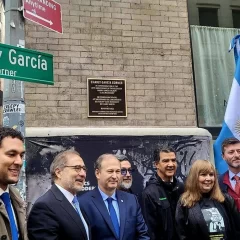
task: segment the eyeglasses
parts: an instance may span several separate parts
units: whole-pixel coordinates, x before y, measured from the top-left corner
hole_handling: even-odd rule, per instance
[[[128,171],[131,176],[132,174],[135,170],[136,169],[128,168],[129,169],[125,168],[121,168],[121,174],[125,176],[125,174],[126,176]]]
[[[73,169],[78,173],[82,172],[80,171],[83,170],[85,172],[87,172],[87,170],[86,166],[77,165],[73,166],[70,166],[64,165],[64,167],[68,167]]]

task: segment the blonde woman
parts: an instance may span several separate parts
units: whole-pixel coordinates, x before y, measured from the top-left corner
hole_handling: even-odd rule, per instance
[[[196,160],[191,168],[185,184],[185,190],[178,203],[176,211],[176,217],[177,229],[180,240],[236,240],[240,239],[240,216],[237,210],[233,199],[229,196],[222,193],[219,187],[215,168],[208,160]]]

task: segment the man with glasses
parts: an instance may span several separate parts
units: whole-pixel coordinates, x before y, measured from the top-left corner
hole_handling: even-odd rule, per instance
[[[118,189],[129,193],[133,193],[131,189],[133,179],[132,178],[132,174],[134,171],[134,169],[132,169],[131,164],[126,156],[121,154],[122,155],[116,155],[117,159],[120,161],[121,171],[120,181],[119,184]]]
[[[31,210],[28,220],[28,234],[29,240],[51,240],[55,239],[62,240],[80,240],[90,240],[89,232],[90,234],[88,221],[81,208],[82,206],[78,201],[76,195],[83,187],[84,185],[87,170],[82,158],[80,157],[79,153],[73,150],[67,150],[57,155],[54,159],[50,167],[50,171],[53,184],[51,188],[42,196],[36,201]]]
[[[99,185],[95,189],[84,194],[80,197],[80,201],[84,206],[84,210],[88,218],[91,225],[91,232],[92,240],[150,240],[147,231],[147,227],[144,221],[139,204],[135,195],[117,190],[118,185],[121,172],[120,171],[120,163],[116,156],[109,154],[102,154],[96,161],[94,166],[95,168],[95,175]]]

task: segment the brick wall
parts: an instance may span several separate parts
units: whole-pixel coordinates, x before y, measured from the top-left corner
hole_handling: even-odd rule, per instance
[[[57,0],[62,5],[64,34],[55,33],[33,23],[26,22],[26,47],[45,51],[54,54],[55,80],[54,86],[27,83],[25,91],[26,107],[26,125],[30,127],[55,126],[155,126],[163,127],[173,126],[196,126],[195,103],[193,85],[190,47],[186,0]],[[88,119],[87,114],[87,86],[86,82],[88,77],[113,78],[127,79],[127,96],[128,118],[106,118]]]

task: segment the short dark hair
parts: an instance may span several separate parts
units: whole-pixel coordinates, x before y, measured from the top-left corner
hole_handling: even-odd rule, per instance
[[[240,142],[237,138],[231,137],[233,138],[226,138],[222,143],[221,150],[223,155],[224,154],[225,148],[226,147],[229,145],[232,145],[240,143]]]
[[[121,162],[125,161],[129,161],[128,157],[126,155],[120,154],[119,155],[115,155],[116,158]]]
[[[16,138],[22,141],[23,143],[24,141],[24,139],[21,133],[18,131],[12,128],[6,127],[0,127],[0,147],[4,138],[9,137]]]
[[[173,152],[176,156],[176,152],[174,148],[169,146],[168,147],[158,148],[157,148],[154,150],[154,154],[153,159],[154,157],[154,162],[159,162],[160,158],[160,153],[162,152],[169,153]]]

